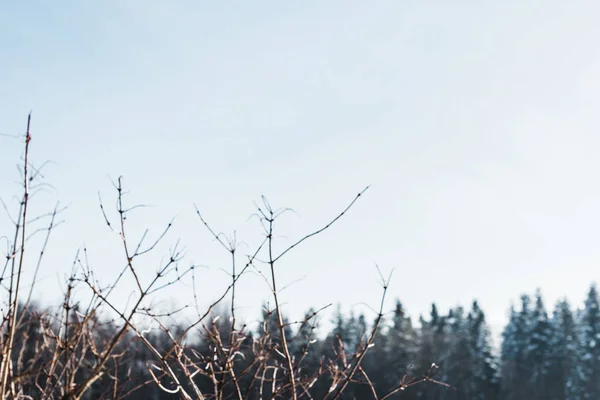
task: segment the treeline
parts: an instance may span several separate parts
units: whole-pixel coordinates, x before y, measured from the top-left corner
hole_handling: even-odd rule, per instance
[[[494,350],[484,312],[476,301],[467,309],[457,307],[442,313],[434,303],[429,314],[414,321],[408,316],[400,301],[396,302],[394,311],[384,316],[372,346],[362,361],[359,371],[341,397],[345,399],[372,399],[373,389],[381,399],[404,381],[427,376],[426,381],[391,394],[388,398],[440,400],[486,399],[570,399],[600,399],[600,313],[597,287],[591,286],[582,309],[573,310],[566,300],[559,301],[549,315],[539,291],[534,296],[522,295],[519,308],[511,307],[509,320],[503,331],[499,351]],[[333,315],[332,328],[323,340],[314,340],[317,326],[308,324],[315,311],[308,310],[305,320],[298,326],[286,321],[285,333],[291,354],[296,362],[303,361],[298,371],[306,377],[321,376],[309,389],[313,399],[323,399],[331,385],[331,376],[319,373],[319,369],[331,369],[327,362],[339,363],[340,371],[350,362],[355,349],[363,345],[375,321],[362,314],[343,315],[339,307]],[[94,383],[85,399],[110,398],[112,392],[131,399],[166,399],[179,397],[159,389],[149,370],[160,369],[148,347],[133,334],[120,344],[107,368],[109,372]],[[256,377],[252,368],[256,364],[255,355],[272,357],[272,369],[261,369],[276,377],[278,358],[277,343],[281,338],[275,314],[265,308],[259,328],[246,334],[233,362],[238,378],[238,387],[245,389],[244,399],[270,398],[263,385],[252,386],[259,379],[268,380],[273,377]],[[46,314],[38,307],[30,305],[19,335],[26,338],[15,352],[15,362],[37,364],[40,371],[52,364],[51,353],[43,354],[48,342],[59,338],[48,337],[39,317]],[[221,308],[221,315],[215,317],[205,326],[197,343],[186,345],[199,362],[216,358],[215,338],[227,338],[231,332],[230,316]],[[172,338],[184,328],[173,325],[167,329],[157,329],[145,335],[155,347],[165,352],[172,348]],[[204,394],[219,392],[225,398],[237,398],[233,386],[224,380],[216,387],[214,382],[199,373],[196,382]],[[89,343],[102,343],[117,327],[113,322],[94,321],[94,340]],[[24,393],[34,398],[40,394],[36,389],[49,374],[40,373],[28,386]],[[82,353],[80,363],[93,362],[94,349]],[[268,353],[257,351],[258,347],[272,349]],[[206,367],[211,369],[214,365],[207,361]],[[77,319],[76,309],[71,318]],[[73,321],[74,327],[81,321]]]

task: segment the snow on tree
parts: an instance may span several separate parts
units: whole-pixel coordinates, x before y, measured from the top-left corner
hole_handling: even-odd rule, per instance
[[[552,399],[577,400],[583,398],[579,376],[580,369],[579,356],[580,344],[577,335],[577,328],[575,318],[567,300],[558,301],[553,312],[553,316],[551,321],[553,334],[550,343],[550,382],[552,393]]]
[[[600,398],[600,311],[598,293],[595,285],[592,285],[585,300],[579,323],[580,327],[581,355],[581,386],[584,392],[584,399],[596,399]]]
[[[527,294],[521,297],[521,310],[517,311],[512,305],[509,314],[509,321],[502,334],[503,340],[501,348],[501,361],[502,383],[501,398],[508,400],[520,400],[528,397],[528,376],[531,370],[527,364],[526,356],[527,344],[530,327],[530,316],[531,312],[530,307],[531,299]]]
[[[532,399],[548,399],[552,396],[551,383],[549,377],[550,371],[551,351],[550,342],[552,335],[551,325],[545,307],[540,291],[538,290],[535,297],[535,305],[530,315],[530,328],[527,343],[526,354],[527,364],[529,368],[528,374],[531,391],[533,395]]]

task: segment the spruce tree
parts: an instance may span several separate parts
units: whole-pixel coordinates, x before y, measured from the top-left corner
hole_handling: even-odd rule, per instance
[[[346,334],[343,339],[344,346],[347,354],[353,354],[357,348],[357,347],[360,342],[363,333],[360,330],[356,316],[354,310],[351,310],[349,318],[345,321]]]
[[[499,399],[499,373],[497,360],[493,353],[490,332],[485,319],[485,315],[477,301],[473,301],[471,309],[467,317],[467,323],[468,335],[470,346],[470,362],[471,376],[464,398],[487,400]]]
[[[577,328],[575,319],[569,304],[566,299],[557,303],[553,312],[553,316],[551,321],[553,334],[550,343],[551,354],[550,367],[550,379],[551,391],[549,399],[554,400],[577,400],[582,398],[581,384],[579,381],[579,351],[580,347],[577,335]]]
[[[468,390],[467,386],[472,375],[473,362],[470,351],[469,334],[464,314],[464,310],[461,306],[450,310],[446,319],[445,339],[443,342],[443,355],[440,360],[441,374],[440,379],[445,382],[453,386],[454,390],[447,390],[438,386],[439,398],[443,400],[456,400],[464,398],[468,398]]]
[[[424,375],[430,372],[436,373],[434,379],[443,379],[445,373],[443,367],[443,365],[447,357],[446,336],[446,317],[439,314],[438,307],[433,303],[431,309],[429,321],[420,316],[420,327],[417,340],[418,346],[417,368],[416,370],[419,375]],[[423,384],[417,386],[415,390],[417,398],[422,399],[439,399],[444,388],[434,384]]]
[[[305,314],[303,319],[298,329],[289,345],[290,351],[294,360],[295,365],[300,367],[300,371],[304,374],[309,374],[318,364],[318,353],[320,350],[320,343],[317,339],[317,331],[318,325],[316,320],[315,311],[313,308],[309,308]]]
[[[509,320],[502,334],[503,340],[501,348],[501,367],[502,379],[501,398],[507,400],[518,400],[531,398],[532,394],[530,390],[529,381],[529,377],[531,369],[527,362],[527,344],[530,327],[530,297],[524,294],[521,298],[521,310],[517,311],[511,306],[509,316]]]
[[[410,317],[406,313],[404,308],[401,302],[397,299],[390,327],[387,333],[386,351],[384,355],[387,353],[386,361],[387,367],[385,370],[385,384],[387,389],[390,390],[397,386],[401,381],[405,374],[414,375],[413,365],[416,361],[415,334]]]
[[[536,292],[535,305],[531,313],[530,329],[527,342],[526,353],[527,365],[530,366],[529,377],[529,384],[533,395],[532,399],[546,400],[552,396],[551,381],[549,378],[550,371],[551,351],[550,342],[552,334],[550,322],[546,311],[540,291]]]
[[[596,399],[600,398],[600,314],[598,293],[595,285],[592,285],[587,295],[581,315],[580,323],[581,357],[581,375],[582,379],[581,386],[584,392],[584,399]]]

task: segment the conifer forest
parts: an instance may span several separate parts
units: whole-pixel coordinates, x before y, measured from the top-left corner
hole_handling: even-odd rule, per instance
[[[408,316],[400,301],[396,301],[393,311],[379,322],[380,328],[360,365],[360,371],[338,398],[343,399],[371,399],[375,398],[444,400],[449,399],[600,399],[600,348],[597,344],[600,337],[600,301],[596,287],[591,286],[583,308],[574,310],[566,299],[547,309],[540,294],[522,296],[520,306],[510,309],[510,318],[501,335],[501,343],[492,343],[484,311],[475,300],[468,308],[458,307],[442,312],[433,303],[430,314],[414,320]],[[302,366],[297,369],[299,382],[318,377],[303,398],[327,399],[335,377],[324,373],[325,369],[342,372],[366,339],[375,321],[370,321],[362,314],[343,315],[338,309],[333,314],[332,329],[316,341],[314,333],[315,326],[305,321],[296,330],[287,326],[284,330],[292,360]],[[264,308],[259,330],[245,334],[236,351],[232,368],[240,379],[234,384],[229,376],[216,383],[202,372],[194,380],[206,398],[214,398],[217,385],[220,398],[238,398],[236,387],[241,388],[242,398],[253,399],[273,397],[271,381],[277,374],[277,367],[282,357],[280,350],[281,342],[276,315]],[[126,338],[116,348],[118,367],[108,366],[107,375],[94,383],[83,398],[110,398],[118,381],[117,393],[131,399],[162,399],[179,398],[154,385],[147,364],[155,356],[135,334],[127,333]],[[213,317],[201,339],[187,349],[205,367],[213,368],[212,359],[220,356],[214,344],[215,338],[227,338],[231,335],[230,314],[222,307]],[[20,327],[18,335],[28,338],[16,351],[21,363],[33,362],[40,367],[52,363],[50,353],[37,354],[39,343],[50,340],[35,316],[43,315],[41,309],[29,307],[30,323]],[[158,330],[146,337],[154,348],[167,352],[173,345],[171,332],[181,332],[185,327],[174,326],[169,330]],[[113,323],[93,321],[96,327],[94,340],[106,342],[119,327]],[[266,380],[270,382],[261,389],[256,372],[261,370],[259,357],[266,357],[265,364],[272,369]],[[41,395],[38,391],[46,377],[37,376],[40,381],[30,380],[23,388],[34,399]],[[77,355],[79,363],[92,365],[96,355],[91,351]],[[186,372],[178,368],[174,370],[183,382]],[[316,310],[308,309],[306,314],[308,322]],[[288,398],[290,394],[282,394],[279,398]]]

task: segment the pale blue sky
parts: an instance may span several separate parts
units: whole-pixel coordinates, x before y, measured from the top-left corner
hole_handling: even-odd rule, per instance
[[[479,299],[496,330],[504,323],[510,301],[540,286],[549,305],[563,295],[579,305],[590,283],[600,276],[600,135],[600,54],[598,50],[600,2],[592,1],[392,1],[217,2],[213,1],[4,2],[0,7],[0,133],[22,133],[28,110],[33,110],[33,156],[35,161],[53,160],[45,173],[56,190],[38,197],[38,211],[60,199],[71,206],[64,216],[67,221],[56,233],[41,278],[40,297],[54,297],[78,247],[85,241],[98,274],[109,279],[122,267],[120,240],[107,231],[96,203],[98,189],[107,200],[113,195],[109,178],[124,174],[132,201],[154,205],[130,218],[132,231],[149,227],[156,233],[175,215],[177,224],[166,246],[180,239],[187,249],[187,262],[227,267],[228,257],[210,238],[193,212],[195,202],[218,231],[237,232],[250,245],[260,240],[260,226],[248,218],[263,193],[277,206],[293,207],[299,215],[289,214],[280,222],[281,247],[322,224],[344,207],[366,184],[373,184],[368,193],[340,223],[287,258],[278,269],[281,285],[305,277],[281,293],[293,318],[310,306],[318,307],[331,302],[377,304],[380,293],[373,262],[386,271],[396,268],[389,298],[400,297],[415,318],[435,300],[443,308]],[[21,151],[14,140],[0,137],[0,182],[3,199],[16,191],[14,166]],[[253,314],[268,292],[260,277],[248,277],[241,282],[240,305]],[[199,290],[210,299],[226,284],[226,277],[214,269],[202,271]],[[140,268],[151,277],[162,254],[157,255]],[[191,301],[184,287],[173,294],[180,305]],[[5,234],[6,218],[2,215],[0,228]]]

